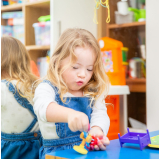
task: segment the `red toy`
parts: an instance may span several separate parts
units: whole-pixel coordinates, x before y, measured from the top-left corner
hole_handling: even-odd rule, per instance
[[[86,143],[86,147],[89,151],[93,151],[94,150],[94,146],[97,145],[98,145],[99,141],[101,141],[99,140],[104,138],[100,138],[93,136],[92,135],[92,139],[90,143],[89,142],[89,147]]]

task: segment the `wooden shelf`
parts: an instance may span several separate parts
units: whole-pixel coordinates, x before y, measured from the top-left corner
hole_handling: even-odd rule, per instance
[[[50,5],[50,0],[43,0],[35,2],[31,2],[20,4],[15,4],[11,5],[1,6],[1,12],[13,11],[18,10],[22,10],[22,7],[25,6],[37,7],[42,8],[48,8]]]
[[[136,22],[121,24],[109,24],[108,27],[110,29],[118,28],[131,27],[139,26],[143,26],[147,23],[144,21],[142,22]]]
[[[50,0],[43,0],[34,2],[25,3],[25,6],[40,7],[39,8],[43,7],[41,8],[48,8],[50,5]]]
[[[22,10],[22,8],[23,4],[12,4],[14,5],[1,6],[1,12],[4,12],[18,10]]]
[[[135,79],[128,78],[130,79],[126,79],[126,84],[129,86],[130,92],[146,92],[146,79],[144,78],[137,79],[139,78]]]
[[[29,50],[49,50],[50,49],[50,45],[44,46],[30,45],[31,46],[26,46],[26,49]]]

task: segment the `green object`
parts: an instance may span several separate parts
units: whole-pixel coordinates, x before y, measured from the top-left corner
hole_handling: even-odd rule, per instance
[[[124,47],[121,48],[122,52],[122,60],[123,62],[127,62],[127,58],[128,48]]]
[[[128,10],[134,12],[134,17],[136,22],[137,21],[141,18],[146,19],[146,10],[144,9],[138,9],[129,7]]]
[[[43,22],[50,21],[50,15],[45,15],[47,16],[42,16],[38,18],[39,23],[40,22]]]
[[[157,148],[159,148],[159,135],[149,138],[151,139],[151,144],[147,145],[150,147]]]

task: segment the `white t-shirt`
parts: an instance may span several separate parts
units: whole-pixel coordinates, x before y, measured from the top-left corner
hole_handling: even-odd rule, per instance
[[[49,84],[45,83],[40,83],[37,88],[36,87],[35,94],[33,99],[34,105],[34,109],[35,113],[37,116],[41,132],[42,135],[44,139],[58,139],[59,137],[56,132],[56,126],[54,122],[48,122],[46,118],[46,112],[48,105],[52,102],[58,103],[55,100],[55,92],[54,90]],[[91,118],[90,127],[95,126],[99,126],[103,131],[105,135],[107,135],[110,124],[110,122],[109,118],[107,114],[107,110],[104,101],[102,103],[102,98],[98,98],[100,99],[98,100],[93,108],[92,115],[91,113]],[[63,96],[66,97],[75,97],[75,96],[68,92]]]
[[[20,133],[24,131],[30,125],[34,118],[30,111],[27,109],[20,105],[14,97],[13,93],[9,91],[8,86],[3,82],[1,82],[1,131],[5,133]],[[35,132],[39,130],[39,128],[38,121],[34,126],[30,132]],[[12,83],[16,85],[17,80],[13,80]],[[32,103],[33,106],[33,102],[29,102]]]

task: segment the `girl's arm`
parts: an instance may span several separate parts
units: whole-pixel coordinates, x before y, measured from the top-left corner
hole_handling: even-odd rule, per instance
[[[76,130],[83,131],[88,131],[88,125],[89,121],[87,115],[81,112],[59,105],[55,100],[55,93],[53,89],[49,84],[45,83],[40,83],[42,84],[39,84],[35,91],[35,95],[33,100],[34,102],[34,109],[36,116],[37,114],[38,119],[41,119],[42,121],[51,122],[55,122],[53,123],[59,122],[68,123],[69,128],[73,131],[78,131]]]
[[[96,126],[100,128],[103,131],[104,135],[107,135],[109,128],[110,124],[110,120],[107,113],[107,109],[105,103],[105,99],[104,101],[103,96],[101,96],[97,101],[94,107],[93,106],[93,110],[91,116],[91,125],[90,123],[91,128]]]

